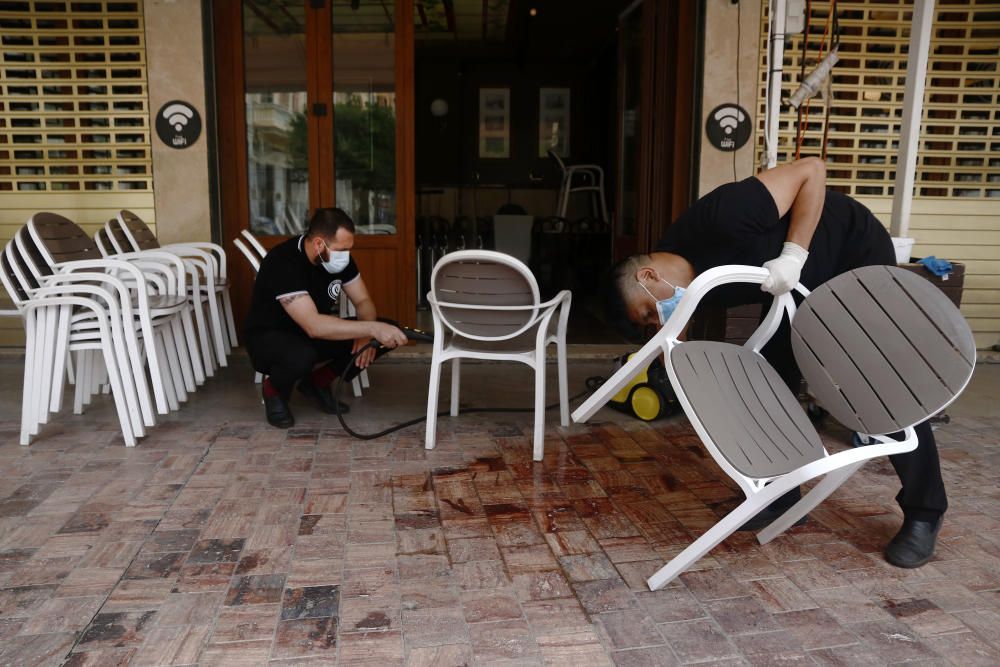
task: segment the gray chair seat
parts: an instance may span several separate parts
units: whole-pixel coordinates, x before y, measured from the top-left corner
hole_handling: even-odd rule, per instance
[[[673,347],[671,360],[678,377],[677,387],[681,388],[714,444],[729,463],[742,474],[758,479],[783,475],[825,455],[820,438],[795,397],[774,369],[759,355],[746,348],[725,343],[702,341],[692,341]]]

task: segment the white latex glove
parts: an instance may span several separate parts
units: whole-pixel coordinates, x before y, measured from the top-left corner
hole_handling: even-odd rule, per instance
[[[764,263],[763,267],[769,271],[769,275],[761,285],[761,291],[766,291],[776,296],[784,294],[792,290],[799,281],[800,275],[809,253],[797,244],[790,242],[784,242],[781,254],[776,258]]]

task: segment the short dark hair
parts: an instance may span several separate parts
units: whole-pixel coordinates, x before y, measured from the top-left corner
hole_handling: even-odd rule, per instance
[[[608,322],[628,341],[644,341],[644,326],[633,323],[629,318],[629,304],[627,296],[633,287],[635,268],[648,256],[642,255],[633,255],[618,262],[609,270],[605,293],[605,314]]]
[[[327,207],[314,209],[309,215],[307,222],[308,226],[307,237],[319,237],[325,239],[334,237],[341,228],[347,229],[350,233],[355,233],[355,225],[349,216],[340,208]]]

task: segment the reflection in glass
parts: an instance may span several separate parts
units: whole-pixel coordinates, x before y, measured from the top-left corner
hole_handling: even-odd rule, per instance
[[[245,61],[245,103],[246,107],[250,229],[256,235],[293,235],[301,233],[309,204],[309,176],[308,159],[304,3],[274,3],[246,0],[243,5]]]
[[[620,32],[622,43],[623,70],[620,117],[620,155],[619,186],[621,212],[618,235],[631,236],[636,234],[638,203],[637,199],[639,146],[640,87],[642,63],[642,3],[631,9],[626,16],[622,18],[623,28]]]
[[[394,234],[396,230],[396,166],[395,159],[396,97],[395,92],[393,3],[379,0],[344,1],[338,0],[333,3],[333,74],[334,162],[336,183],[335,200],[354,220],[358,234]]]

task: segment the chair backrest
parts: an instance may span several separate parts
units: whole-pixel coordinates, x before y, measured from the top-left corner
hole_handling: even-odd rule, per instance
[[[258,259],[262,259],[267,253],[267,251],[257,238],[248,230],[242,230],[241,233],[249,247],[255,252]]]
[[[260,264],[260,258],[239,238],[233,239],[233,243],[245,258],[256,273],[259,272]]]
[[[556,161],[561,171],[564,173],[566,172],[566,165],[561,156],[555,151],[550,149],[547,152],[548,155]]]
[[[94,240],[103,256],[107,257],[113,255],[118,254],[121,250],[111,241],[111,234],[109,234],[106,227],[102,227],[97,230],[94,235]]]
[[[158,249],[160,245],[154,233],[139,216],[127,210],[120,210],[116,217],[120,227],[121,236],[117,238],[124,249],[130,247],[134,250],[145,250]],[[128,240],[122,243],[124,239]]]
[[[32,246],[39,252],[39,258],[43,260],[43,265],[39,266],[43,273],[54,264],[76,260],[103,259],[102,254],[93,239],[89,237],[83,229],[65,217],[54,213],[44,212],[34,214],[29,220],[27,226],[31,236]]]
[[[915,274],[892,266],[871,266],[850,271],[832,279],[812,292],[798,309],[793,320],[791,337],[795,357],[811,390],[827,411],[849,429],[871,435],[889,434],[920,423],[954,401],[972,376],[976,358],[975,343],[968,325],[954,304],[931,282]]]
[[[438,311],[445,324],[459,335],[482,340],[503,340],[517,335],[530,323],[537,311],[531,308],[512,310],[494,310],[463,308],[462,305],[485,306],[537,306],[540,300],[538,286],[528,267],[515,258],[500,252],[484,250],[467,250],[446,254],[435,266],[431,278],[431,291],[438,303]]]
[[[30,289],[37,288],[37,283],[30,279],[20,265],[13,239],[6,246],[0,256],[0,280],[11,299],[18,308],[30,298],[28,293]]]

